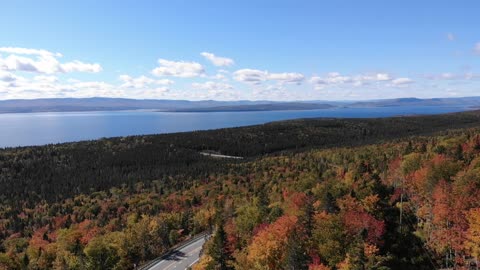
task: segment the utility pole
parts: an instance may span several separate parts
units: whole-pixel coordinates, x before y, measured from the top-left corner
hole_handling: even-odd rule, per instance
[[[400,203],[400,213],[399,222],[400,228],[400,232],[402,232],[402,222],[403,208],[403,204],[404,182],[404,177],[402,177],[401,184],[401,188],[400,186],[401,190]]]

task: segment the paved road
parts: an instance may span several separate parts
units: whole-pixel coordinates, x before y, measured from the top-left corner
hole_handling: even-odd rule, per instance
[[[235,156],[224,155],[211,153],[204,152],[200,152],[201,155],[217,158],[221,158],[234,159],[243,159],[243,157]]]
[[[191,266],[198,261],[200,252],[202,247],[205,242],[205,238],[201,236],[197,241],[190,243],[190,244],[172,252],[173,253],[161,261],[149,268],[149,270],[182,270],[186,269]]]

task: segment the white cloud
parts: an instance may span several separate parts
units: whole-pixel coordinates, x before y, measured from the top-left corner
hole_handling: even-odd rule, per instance
[[[137,89],[149,87],[149,86],[154,84],[159,85],[170,85],[174,83],[175,82],[169,79],[165,79],[157,80],[144,76],[143,75],[135,78],[128,75],[120,75],[119,78],[123,83],[120,87],[129,88],[135,88]]]
[[[440,78],[443,79],[449,80],[457,78],[458,77],[454,74],[450,73],[442,73],[441,75],[440,73]]]
[[[322,77],[316,76],[312,76],[309,80],[309,82],[313,85],[315,90],[320,90],[327,86],[328,84]]]
[[[270,80],[274,80],[279,81],[283,83],[291,83],[300,84],[304,79],[305,78],[303,74],[297,73],[269,73],[266,77]]]
[[[159,85],[155,83],[150,87],[140,88],[127,88],[100,81],[81,81],[72,79],[66,80],[62,80],[54,76],[49,76],[41,75],[30,78],[22,77],[13,75],[16,80],[5,82],[0,80],[0,99],[28,98],[67,97],[72,97],[76,98],[85,97],[117,97],[140,98],[157,98],[164,97],[170,90],[168,87]],[[0,79],[5,77],[5,72],[0,71]]]
[[[328,87],[338,87],[343,86],[354,87],[358,87],[375,83],[385,83],[394,80],[390,74],[386,73],[380,73],[362,74],[351,76],[347,75],[343,75],[337,72],[331,72],[324,76],[314,76],[309,79],[309,82],[313,85],[315,90],[322,90]]]
[[[212,79],[219,80],[225,81],[223,82],[229,81],[229,77],[226,76],[229,74],[230,74],[230,72],[226,70],[222,69],[219,69],[215,75],[209,77]]]
[[[50,76],[41,75],[33,77],[34,81],[40,82],[53,83],[58,82],[58,77],[54,76]]]
[[[164,97],[170,90],[167,86],[175,83],[169,79],[154,79],[146,76],[134,77],[126,75],[120,76],[121,84],[116,85],[100,81],[84,81],[70,78],[68,79],[63,79],[53,75],[62,73],[73,72],[97,72],[101,70],[101,66],[97,64],[91,64],[78,61],[74,61],[62,63],[56,58],[62,56],[57,53],[53,53],[43,50],[19,48],[0,48],[0,99],[29,98],[64,97],[92,97],[96,96],[109,97],[152,98]],[[16,74],[16,72],[25,72],[40,73],[37,75],[31,75],[27,74],[23,77]]]
[[[475,44],[474,51],[475,53],[479,55],[480,55],[480,42],[478,42]]]
[[[216,66],[223,67],[230,66],[234,64],[234,60],[229,58],[216,56],[212,53],[207,52],[203,52],[200,54],[212,63],[212,64]]]
[[[64,61],[60,53],[34,49],[6,47],[0,47],[0,99],[54,97],[90,97],[94,96],[140,98],[214,99],[270,99],[274,100],[327,99],[362,99],[384,97],[411,96],[426,97],[433,95],[475,95],[475,79],[480,79],[480,75],[475,73],[465,73],[469,70],[431,75],[418,75],[418,78],[397,77],[385,72],[346,74],[335,72],[312,76],[308,80],[314,88],[323,92],[312,91],[311,87],[295,87],[295,91],[290,90],[292,84],[300,84],[306,80],[303,74],[295,72],[285,72],[275,73],[265,70],[251,69],[227,70],[220,68],[235,64],[232,59],[216,56],[210,53],[201,54],[216,66],[222,66],[213,73],[207,75],[204,67],[201,63],[159,59],[157,67],[148,74],[140,76],[120,75],[118,81],[111,84],[107,82],[75,80],[58,74],[73,72],[99,72],[103,68],[98,64],[79,61]],[[202,77],[201,81],[186,80],[178,79],[179,84],[186,89],[175,89],[169,88],[177,79],[157,76],[168,76],[185,78]],[[475,46],[474,51],[480,55],[480,41]],[[448,92],[446,87],[453,85],[452,91]],[[246,86],[234,81],[247,83]],[[470,82],[472,89],[467,86]]]
[[[354,83],[354,80],[349,76],[344,76],[337,72],[329,72],[326,77],[314,76],[309,79],[310,83],[314,85],[315,90],[320,90],[328,86],[345,84],[348,83]],[[363,80],[360,75],[357,81],[360,82]]]
[[[464,77],[467,80],[478,79],[480,78],[480,74],[476,74],[471,72],[469,72],[465,74]]]
[[[52,56],[41,56],[36,59],[35,60],[27,57],[15,55],[10,55],[5,58],[0,58],[0,61],[2,69],[10,71],[19,71],[40,73],[51,74],[59,72],[59,62]]]
[[[102,71],[102,67],[97,63],[92,64],[88,63],[84,63],[80,61],[76,60],[75,61],[66,63],[60,65],[61,70],[68,73],[71,72],[86,72],[97,73],[101,71]]]
[[[336,72],[330,72],[324,80],[329,84],[339,84],[348,83],[353,81],[351,77],[349,76],[342,76],[340,73]]]
[[[392,79],[390,75],[386,73],[377,73],[375,76],[376,80],[379,81],[388,81]]]
[[[454,41],[456,37],[455,36],[453,33],[447,33],[447,39],[450,41]]]
[[[263,81],[265,81],[268,73],[267,71],[264,71],[252,69],[242,69],[238,70],[233,73],[234,79],[238,81],[257,84]]]
[[[448,80],[452,81],[457,80],[467,80],[476,79],[480,77],[480,75],[470,72],[462,73],[464,74],[458,73],[454,73],[444,72],[446,73],[436,74],[432,74],[424,75],[423,77],[429,80],[439,81],[444,80]]]
[[[82,89],[88,88],[93,89],[104,89],[113,88],[114,86],[105,82],[90,81],[88,82],[80,82],[73,84],[74,87]]]
[[[252,69],[241,69],[234,72],[233,75],[235,80],[242,82],[250,83],[254,84],[258,84],[264,81],[276,81],[280,83],[293,83],[300,84],[304,79],[304,75],[299,73],[271,73],[267,71],[264,71]]]
[[[208,82],[200,83],[192,83],[192,87],[195,89],[208,90],[228,90],[233,89],[233,86],[229,84],[216,82],[210,81],[206,81]]]
[[[175,93],[171,93],[171,95],[175,98],[197,100],[215,99],[216,100],[238,100],[239,96],[237,92],[231,90],[217,89],[211,89],[213,90],[203,91],[184,91]]]
[[[75,72],[100,72],[102,69],[99,63],[85,63],[77,60],[63,64],[59,62],[57,58],[62,57],[62,55],[58,53],[54,53],[44,50],[22,48],[6,47],[1,47],[0,52],[10,54],[4,58],[0,57],[0,69],[11,71],[19,71],[49,74]]]
[[[155,84],[162,85],[171,85],[175,83],[173,80],[167,79],[159,79],[161,80],[157,80],[156,79]]]
[[[217,74],[211,77],[212,79],[221,80],[225,80],[227,79],[225,75],[221,73],[217,73]]]
[[[0,70],[0,81],[5,82],[12,82],[18,79],[17,78],[14,74],[13,74],[9,72],[5,72]]]
[[[221,89],[217,89],[213,90],[209,90],[207,94],[205,95],[204,95],[203,99],[210,99],[229,100],[233,100],[238,99],[238,97],[237,93],[234,92]]]
[[[166,93],[170,91],[171,90],[167,87],[157,87],[159,88],[155,88],[154,91],[155,92],[164,94],[162,93]]]
[[[121,87],[128,88],[143,88],[147,85],[151,84],[155,81],[154,80],[145,76],[141,76],[137,78],[134,78],[128,75],[120,75],[119,78],[123,83],[121,86]]]
[[[17,47],[0,47],[0,52],[2,52],[12,54],[32,55],[46,56],[61,57],[62,57],[62,54],[58,53],[53,53],[46,50],[38,49],[21,48]]]
[[[404,78],[399,78],[392,80],[392,84],[396,86],[402,86],[407,85],[413,83],[413,80],[409,79],[411,78],[408,78],[402,77]]]
[[[160,66],[152,70],[152,74],[159,76],[166,76],[181,77],[185,78],[203,76],[205,72],[204,67],[200,64],[195,62],[175,61],[171,61],[163,59],[159,59],[158,62]]]
[[[122,96],[123,92],[113,85],[103,82],[98,82],[92,81],[88,82],[76,82],[68,83],[62,82],[54,76],[36,76],[32,78],[17,77],[15,81],[0,88],[6,90],[4,94],[1,95],[1,98],[9,99],[16,98],[35,98],[58,97],[89,97],[98,96],[111,97]]]
[[[131,97],[138,98],[147,98],[152,99],[165,98],[171,91],[170,87],[162,86],[160,87],[153,88],[139,89],[135,89],[134,91],[130,90],[129,91],[125,91],[122,93],[124,97],[133,98]]]

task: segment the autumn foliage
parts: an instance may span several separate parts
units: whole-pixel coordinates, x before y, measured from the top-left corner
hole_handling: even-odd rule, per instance
[[[389,269],[467,269],[480,260],[480,129],[467,129],[426,137],[414,137],[393,142],[353,148],[340,148],[281,154],[229,165],[227,172],[190,177],[181,185],[168,187],[169,178],[151,182],[143,182],[84,193],[53,202],[40,201],[36,204],[24,202],[0,205],[0,269],[130,269],[157,257],[174,245],[200,232],[209,231],[213,233],[195,269],[308,269],[312,270]]]

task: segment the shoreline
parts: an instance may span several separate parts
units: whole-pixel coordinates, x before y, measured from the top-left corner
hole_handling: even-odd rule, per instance
[[[250,124],[234,126],[229,126],[217,128],[196,129],[185,131],[178,131],[158,133],[147,133],[113,136],[102,136],[95,138],[56,142],[37,144],[29,144],[13,146],[0,146],[0,151],[5,150],[26,148],[33,147],[58,146],[70,144],[95,143],[93,142],[104,140],[124,140],[134,138],[148,138],[162,136],[166,137],[177,136],[183,136],[196,133],[203,133],[247,129],[258,128],[267,125],[278,125],[289,124],[297,122],[303,122],[307,121],[316,122],[329,122],[333,121],[348,122],[357,122],[374,121],[384,119],[418,118],[424,117],[441,118],[443,116],[469,114],[480,114],[480,109],[471,109],[467,110],[432,114],[419,114],[397,115],[392,115],[381,117],[376,116],[370,117],[332,117],[328,116],[320,117],[303,117],[279,120],[273,120],[258,124]]]

